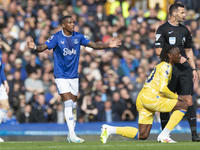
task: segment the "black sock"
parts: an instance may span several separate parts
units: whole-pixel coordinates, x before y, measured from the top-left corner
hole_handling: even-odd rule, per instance
[[[189,123],[192,135],[192,136],[197,134],[196,123],[196,112],[194,106],[192,105],[193,106],[189,106],[186,114],[187,119]]]
[[[164,129],[169,120],[169,113],[160,113],[161,124],[162,130]]]

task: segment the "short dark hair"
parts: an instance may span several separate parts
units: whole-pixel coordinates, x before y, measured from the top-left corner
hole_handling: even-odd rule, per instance
[[[169,62],[169,59],[168,54],[172,53],[174,49],[179,48],[173,45],[165,44],[163,47],[163,48],[160,55],[160,60],[162,61]]]
[[[184,5],[180,3],[175,3],[171,5],[169,9],[169,11],[170,17],[174,11],[178,9],[178,7],[180,7],[184,8]]]
[[[66,19],[71,18],[73,17],[69,15],[65,16],[63,16],[60,21],[61,26],[62,25]]]

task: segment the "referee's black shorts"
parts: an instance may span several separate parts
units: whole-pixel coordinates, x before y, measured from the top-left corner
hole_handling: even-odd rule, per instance
[[[180,64],[180,63],[173,65],[172,76],[171,80],[168,86],[169,89],[174,92],[177,92],[178,95],[193,95],[193,80],[192,80],[193,78],[192,69],[188,62],[184,62],[186,63]]]

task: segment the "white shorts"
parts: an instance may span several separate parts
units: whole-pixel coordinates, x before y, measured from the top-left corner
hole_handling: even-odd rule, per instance
[[[3,84],[1,84],[0,87],[0,100],[7,100],[8,98],[8,93],[7,95],[6,90]]]
[[[57,86],[58,93],[61,94],[70,92],[72,94],[76,96],[78,95],[79,89],[79,80],[78,78],[74,79],[66,79],[58,78],[54,80],[56,81],[55,82]]]

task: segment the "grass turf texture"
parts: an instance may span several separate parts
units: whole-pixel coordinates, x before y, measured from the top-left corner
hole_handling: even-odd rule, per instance
[[[171,144],[167,143],[168,144],[163,143],[159,143],[155,141],[109,141],[105,144],[103,144],[99,141],[90,141],[80,144],[61,142],[53,142],[55,141],[49,142],[38,142],[36,141],[32,142],[30,141],[26,142],[21,141],[19,142],[8,142],[0,143],[0,150],[42,150],[49,149],[54,150],[52,149],[59,150],[57,149],[62,150],[62,149],[69,150],[191,150],[199,150],[200,148],[200,142],[189,142],[179,141],[179,142],[175,144]]]

